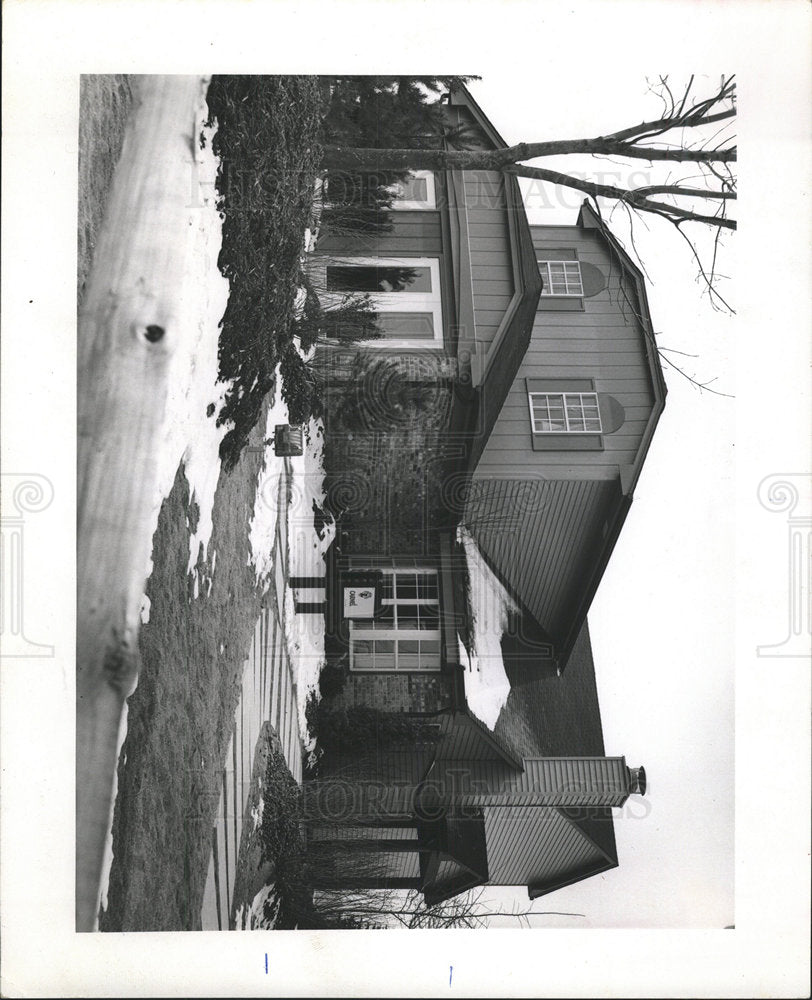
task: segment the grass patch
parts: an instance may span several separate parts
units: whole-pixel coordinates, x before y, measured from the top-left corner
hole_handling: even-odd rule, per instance
[[[78,144],[78,227],[77,296],[80,303],[90,270],[94,250],[103,218],[115,168],[120,157],[126,124],[131,109],[133,96],[128,77],[123,75],[85,75],[80,76],[80,109]]]
[[[308,223],[318,154],[318,84],[313,78],[271,77],[250,80],[250,94],[245,94],[247,78],[213,78],[209,109],[218,119],[218,147],[224,161],[218,186],[226,201],[225,238],[219,265],[231,280],[229,310],[222,325],[219,348],[221,377],[237,379],[224,419],[235,419],[214,501],[209,558],[217,551],[216,574],[210,564],[197,564],[213,582],[210,593],[195,598],[187,568],[190,536],[199,515],[181,467],[162,507],[153,541],[153,571],[146,588],[151,607],[149,622],[139,630],[141,669],[138,687],[128,701],[128,735],[121,754],[113,829],[114,858],[102,931],[198,929],[214,820],[220,796],[221,771],[240,691],[243,666],[260,610],[261,597],[249,559],[248,526],[252,517],[262,454],[265,418],[276,365],[290,357],[295,326],[293,304],[299,279],[304,230]],[[82,77],[79,150],[78,291],[84,287],[122,144],[133,95],[127,77]],[[297,385],[282,388],[295,412]],[[289,359],[282,375],[298,369]]]
[[[101,930],[198,930],[211,842],[211,832],[220,796],[221,772],[240,692],[243,667],[260,609],[261,598],[249,559],[248,524],[252,516],[262,452],[247,450],[231,473],[222,472],[214,500],[212,537],[207,552],[217,554],[216,572],[201,560],[197,565],[213,578],[210,594],[193,599],[192,577],[187,574],[190,528],[194,513],[183,468],[179,468],[173,488],[162,506],[153,543],[154,568],[146,587],[151,606],[149,623],[140,628],[139,646],[142,663],[138,686],[129,700],[128,733],[121,755],[113,830],[114,859],[108,891],[108,908],[100,922]],[[258,447],[262,434],[258,427],[248,442]]]

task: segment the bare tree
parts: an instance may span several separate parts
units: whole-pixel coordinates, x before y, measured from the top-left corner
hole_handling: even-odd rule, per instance
[[[431,905],[426,904],[422,894],[417,890],[383,889],[361,889],[320,891],[315,904],[318,911],[336,921],[340,918],[348,925],[373,928],[436,929],[465,928],[469,929],[484,928],[495,918],[515,920],[518,927],[532,927],[531,918],[535,916],[556,915],[583,917],[581,913],[563,913],[559,911],[536,911],[515,906],[508,910],[492,907],[484,897],[485,889],[480,887],[462,893],[447,900]]]
[[[736,198],[736,148],[733,130],[736,113],[736,84],[733,76],[724,76],[708,96],[699,96],[693,75],[677,95],[664,75],[649,87],[661,104],[656,118],[597,137],[527,142],[493,150],[360,148],[325,145],[322,166],[329,170],[376,171],[415,169],[491,170],[572,188],[590,197],[600,213],[598,198],[622,205],[628,212],[659,217],[673,226],[689,246],[715,307],[730,308],[715,288],[719,235],[736,229],[737,223],[730,213]],[[588,154],[601,164],[606,157],[665,166],[669,169],[662,182],[623,187],[526,162],[547,157]],[[709,255],[702,260],[695,240],[684,231],[688,224],[706,225],[715,234]]]

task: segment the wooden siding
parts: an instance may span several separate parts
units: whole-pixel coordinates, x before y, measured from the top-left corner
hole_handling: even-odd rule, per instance
[[[504,177],[497,171],[454,171],[451,175],[456,197],[464,203],[465,222],[460,235],[466,244],[460,253],[469,274],[460,276],[460,282],[470,281],[472,288],[474,329],[460,329],[460,347],[473,353],[486,351],[503,319],[514,292],[514,265],[508,221],[507,198]],[[454,103],[458,98],[453,95],[449,113],[455,124],[463,125],[470,131],[466,138],[466,147],[489,149],[494,147],[495,136],[489,135],[477,121],[477,117],[468,107]]]
[[[621,806],[628,796],[628,781],[624,758],[588,757],[534,758],[524,760],[525,770],[518,773],[494,761],[438,761],[431,775],[434,789],[441,798],[455,805],[488,806],[494,805],[527,806]]]
[[[558,469],[566,469],[566,478],[613,478],[619,475],[619,467],[634,464],[655,401],[644,343],[644,329],[639,320],[640,304],[631,282],[612,258],[599,233],[576,226],[530,227],[536,251],[574,250],[578,258],[599,268],[607,277],[607,288],[583,300],[583,311],[540,311],[536,313],[531,342],[478,464],[478,474],[518,475],[529,466],[555,478]],[[525,382],[526,378],[594,378],[596,392],[612,394],[626,410],[626,421],[616,432],[603,435],[602,451],[556,451],[534,452]]]
[[[545,631],[555,638],[566,632],[584,580],[603,541],[604,526],[620,493],[617,482],[595,480],[546,480],[533,468],[524,468],[522,478],[485,478],[477,471],[465,511],[465,522],[486,559],[511,592]]]
[[[492,759],[496,756],[494,750],[483,741],[480,734],[471,727],[465,726],[458,726],[449,733],[438,745],[438,756],[450,761],[464,759],[477,760]]]
[[[339,853],[335,860],[334,878],[341,882],[352,883],[366,875],[370,879],[415,879],[420,877],[419,856],[418,851],[384,852],[371,850]]]
[[[401,784],[417,784],[422,778],[435,755],[435,746],[431,743],[418,743],[413,748],[406,750],[394,750],[381,752],[378,759],[375,777],[386,783]]]
[[[407,842],[416,841],[418,837],[416,827],[412,826],[392,827],[364,825],[326,825],[314,827],[308,836],[308,841],[317,843],[339,841],[396,840]]]
[[[526,884],[569,875],[604,861],[603,855],[556,809],[532,807],[490,807],[485,809],[485,823],[489,872],[489,884],[502,885]]]
[[[562,757],[558,758],[532,758],[524,760],[525,770],[517,780],[517,785],[521,792],[530,795],[537,794],[541,788],[556,798],[557,804],[566,805],[572,804],[621,805],[628,796],[628,779],[624,757]]]
[[[494,794],[502,794],[497,790],[513,788],[521,773],[501,761],[490,759],[457,759],[438,760],[430,773],[427,783],[437,795],[449,802],[464,801],[472,804],[479,794],[485,794],[485,789],[494,790]]]
[[[316,822],[320,825],[352,824],[367,820],[376,820],[382,825],[397,824],[403,820],[410,820],[414,812],[415,785],[386,786],[382,781],[358,782],[323,779],[307,782],[303,786],[304,816],[310,822]]]
[[[475,327],[474,337],[476,343],[486,350],[492,341],[514,294],[513,265],[504,180],[496,171],[469,171],[464,173],[464,190],[467,209],[470,262],[473,287]]]

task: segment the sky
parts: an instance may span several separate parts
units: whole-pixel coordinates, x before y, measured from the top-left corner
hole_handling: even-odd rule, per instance
[[[448,0],[443,5],[390,0],[382,43],[380,3],[262,3],[9,0],[4,6],[3,375],[3,471],[45,472],[54,488],[54,502],[25,522],[26,636],[54,645],[54,659],[2,662],[2,714],[3,992],[12,995],[110,995],[110,988],[136,995],[313,995],[400,995],[701,996],[803,996],[807,988],[809,923],[809,661],[757,657],[756,647],[784,637],[787,612],[787,517],[758,505],[757,486],[770,473],[799,473],[809,468],[810,213],[809,6],[801,0],[692,0],[543,3],[536,0]],[[432,72],[481,74],[471,90],[507,140],[601,133],[641,118],[646,74],[734,71],[740,75],[741,226],[730,252],[736,320],[720,321],[698,297],[686,259],[658,239],[646,252],[652,316],[663,345],[697,355],[696,370],[737,399],[701,397],[670,375],[668,403],[636,491],[634,505],[590,616],[607,751],[645,765],[651,778],[646,817],[616,823],[621,868],[581,887],[590,897],[554,895],[555,908],[587,913],[569,926],[631,924],[635,930],[457,932],[340,936],[167,935],[83,936],[73,934],[73,684],[75,636],[75,347],[76,147],[78,75],[83,72]],[[735,835],[735,932],[720,931],[732,921],[730,836]],[[781,280],[765,281],[765,266],[778,262]]]
[[[631,799],[615,820],[620,868],[535,901],[532,911],[551,909],[585,914],[582,918],[533,917],[533,925],[671,927],[722,927],[733,923],[734,754],[733,595],[726,582],[733,573],[732,508],[735,391],[734,318],[714,312],[695,280],[696,269],[687,248],[668,226],[655,220],[637,222],[634,239],[649,277],[649,304],[659,345],[693,356],[668,355],[691,375],[730,396],[704,393],[666,366],[667,402],[637,487],[634,503],[589,615],[594,658],[607,754],[625,755],[630,766],[645,765],[650,785],[645,799]],[[516,97],[532,90],[535,73],[516,70],[501,78],[486,77],[470,84],[472,94],[508,143],[598,135],[657,117],[660,106],[639,69],[633,67],[606,80],[583,69],[578,92],[566,104],[554,102],[534,111]],[[530,223],[574,225],[583,194],[544,183],[522,181]],[[646,163],[629,165],[579,156],[542,161],[553,169],[605,174],[605,182],[649,183],[653,178]],[[487,896],[527,908],[526,892],[488,891]],[[610,216],[618,235],[629,245],[623,212]],[[720,271],[732,274],[732,259],[723,251]]]

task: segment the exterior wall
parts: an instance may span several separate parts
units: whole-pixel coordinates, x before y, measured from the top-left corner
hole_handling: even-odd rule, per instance
[[[349,672],[342,691],[330,698],[330,707],[341,708],[364,705],[388,712],[436,712],[448,706],[451,700],[451,679],[441,672],[420,674],[416,673],[363,673]]]
[[[524,771],[518,772],[497,761],[437,761],[430,776],[439,795],[450,803],[483,807],[494,806],[621,806],[629,796],[629,779],[624,757],[574,757],[570,758],[524,758]]]
[[[492,341],[509,305],[514,292],[513,268],[508,225],[504,182],[498,173],[491,171],[471,171],[464,174],[464,188],[468,222],[468,240],[474,308],[476,344],[486,348]]]
[[[379,826],[343,825],[338,824],[332,825],[314,826],[308,833],[308,843],[344,841],[365,841],[371,839],[382,839],[409,842],[416,842],[418,838],[416,826]]]
[[[385,367],[372,370],[368,379],[357,375],[364,367],[354,367],[355,354],[340,351],[341,365],[331,364],[325,407],[325,460],[327,504],[339,518],[340,545],[343,555],[423,557],[437,553],[436,527],[444,507],[442,499],[442,469],[454,450],[445,437],[451,406],[453,363],[443,356],[427,353],[395,357],[383,352],[367,352],[370,366],[378,358]],[[404,372],[405,403],[387,377],[396,370]]]
[[[320,238],[317,245],[317,253],[340,256],[395,256],[399,254],[418,256],[438,256],[444,252],[440,210],[422,209],[418,211],[395,210],[391,212],[392,228],[390,232],[373,235],[363,234],[331,235]]]
[[[322,778],[339,777],[343,780],[373,780],[385,783],[415,785],[421,780],[434,756],[439,736],[439,719],[414,719],[421,736],[403,734],[404,712],[439,712],[447,707],[451,699],[451,678],[445,673],[420,674],[414,673],[348,673],[341,690],[322,697],[321,712],[342,716],[346,713],[351,725],[359,720],[353,720],[352,709],[366,707],[385,714],[374,717],[368,737],[362,744],[350,747],[343,739],[322,756],[318,771]],[[436,730],[431,726],[436,721]]]
[[[392,226],[391,231],[375,234],[355,233],[324,235],[318,240],[315,252],[309,255],[307,266],[309,276],[317,293],[325,287],[324,268],[329,264],[350,257],[395,258],[407,264],[410,257],[430,257],[439,259],[443,322],[443,340],[446,353],[454,350],[452,331],[455,319],[452,267],[448,231],[448,220],[444,203],[443,187],[437,174],[438,208],[415,211],[392,210],[389,214]],[[398,351],[377,346],[374,340],[363,345],[365,349],[382,352],[389,356],[412,353],[409,349]]]
[[[529,466],[550,478],[614,478],[621,466],[632,464],[636,456],[654,401],[641,326],[636,315],[639,310],[636,293],[597,232],[574,226],[530,227],[537,251],[574,250],[577,258],[598,268],[608,280],[605,289],[583,299],[583,309],[552,310],[541,307],[537,313],[531,343],[478,465],[478,476],[521,476]],[[625,409],[625,422],[616,432],[603,435],[603,451],[557,451],[533,452],[526,383],[525,379],[594,378],[596,392],[613,395]]]
[[[472,353],[484,353],[494,337],[514,293],[513,260],[507,212],[507,202],[504,179],[498,171],[453,171],[448,174],[448,197],[451,208],[450,219],[451,241],[455,251],[455,290],[459,303],[459,349]],[[453,123],[469,129],[465,139],[466,148],[493,149],[493,144],[477,124],[470,110],[463,106],[453,105],[448,109]]]

